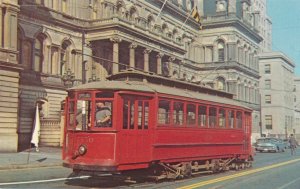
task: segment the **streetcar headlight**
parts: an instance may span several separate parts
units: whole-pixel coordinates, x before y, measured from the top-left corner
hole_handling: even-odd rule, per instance
[[[78,151],[80,155],[84,155],[87,151],[87,149],[85,145],[81,145],[80,147],[79,145]]]

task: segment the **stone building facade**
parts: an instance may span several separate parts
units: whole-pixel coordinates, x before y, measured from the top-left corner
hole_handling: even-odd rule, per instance
[[[234,93],[237,100],[254,109],[253,118],[253,131],[257,132],[259,121],[259,102],[258,83],[259,77],[257,55],[260,51],[259,43],[263,40],[254,24],[252,17],[248,13],[252,6],[251,1],[245,0],[167,0],[134,0],[29,0],[9,1],[1,0],[1,5],[4,16],[11,14],[10,19],[6,18],[0,19],[10,24],[4,24],[4,30],[10,31],[3,34],[2,40],[12,35],[11,42],[2,42],[0,63],[2,76],[0,80],[2,86],[7,85],[7,91],[0,91],[0,95],[6,96],[5,105],[10,98],[15,107],[7,114],[9,103],[2,109],[0,122],[9,116],[9,123],[1,127],[0,135],[8,138],[15,144],[0,150],[13,151],[24,149],[29,146],[31,135],[36,102],[40,105],[42,127],[41,134],[41,145],[59,146],[60,142],[60,132],[61,106],[66,94],[66,88],[88,82],[99,80],[105,80],[108,75],[114,74],[126,69],[138,69],[143,71],[205,85],[218,89]],[[202,18],[202,30],[199,30],[199,23],[189,16],[194,6],[197,6]]]

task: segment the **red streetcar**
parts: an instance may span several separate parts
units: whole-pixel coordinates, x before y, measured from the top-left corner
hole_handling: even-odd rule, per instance
[[[65,133],[63,151],[64,166],[72,168],[75,173],[83,172],[93,174],[104,173],[129,175],[134,173],[143,174],[159,179],[164,178],[178,178],[206,172],[218,172],[232,168],[239,169],[250,167],[253,160],[252,150],[250,141],[251,131],[251,109],[240,105],[237,101],[232,99],[232,94],[186,82],[148,74],[133,72],[124,72],[111,77],[111,81],[101,81],[86,84],[72,88],[68,92],[65,108]],[[103,104],[107,111],[102,116],[107,122],[96,120],[102,115],[98,114],[98,104]]]

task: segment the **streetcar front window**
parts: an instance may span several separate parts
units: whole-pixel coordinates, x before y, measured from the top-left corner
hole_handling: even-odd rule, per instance
[[[91,101],[89,100],[78,100],[77,102],[76,119],[76,123],[75,130],[87,130],[87,129],[90,125],[91,106]]]
[[[112,101],[110,101],[96,100],[95,105],[96,103],[95,120],[95,127],[112,127]]]
[[[102,92],[97,92],[95,95],[95,102],[94,115],[93,115],[91,120],[93,123],[93,128],[100,129],[107,128],[111,128],[113,125],[113,107],[114,93],[109,91],[100,91]]]

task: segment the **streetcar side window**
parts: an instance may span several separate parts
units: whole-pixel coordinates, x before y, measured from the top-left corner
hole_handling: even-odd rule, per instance
[[[225,123],[225,118],[226,114],[225,113],[225,109],[221,108],[219,110],[219,117],[218,115],[219,119],[219,127],[224,128],[225,128],[226,122]]]
[[[149,102],[145,101],[138,101],[138,129],[148,129],[148,125],[149,111]]]
[[[215,107],[209,107],[209,126],[210,128],[214,128],[216,126],[216,122],[217,120],[216,119],[217,111]]]
[[[174,102],[173,105],[173,122],[174,124],[179,126],[183,125],[184,121],[183,123],[184,119],[184,104],[181,102]]]
[[[130,122],[129,129],[134,129],[135,121],[135,115],[134,117],[135,112],[135,108],[134,104],[135,106],[135,101],[131,100],[130,101],[130,108],[129,113],[130,111],[130,117],[129,115],[130,119]]]
[[[196,106],[193,104],[187,104],[187,116],[186,121],[187,119],[187,125],[191,126],[196,124]]]
[[[149,125],[149,102],[144,102],[144,129],[148,129]]]
[[[236,124],[237,128],[242,128],[242,120],[243,122],[242,117],[242,112],[238,111],[236,114]]]
[[[135,124],[134,117],[134,107],[135,101],[130,99],[124,99],[123,106],[123,129],[134,129],[134,122]]]
[[[129,109],[130,105],[130,101],[126,99],[124,99],[123,108],[123,129],[128,129],[129,122],[128,124],[130,112],[129,111],[130,107]]]
[[[228,117],[228,122],[229,128],[234,128],[234,110],[228,110],[228,114],[227,119]]]
[[[159,101],[158,114],[158,124],[170,124],[170,102],[166,100],[161,100]]]
[[[143,101],[138,101],[138,129],[142,129],[143,127]]]
[[[198,105],[198,126],[202,127],[206,127],[206,123],[207,117],[206,113],[207,107],[205,106],[200,105],[199,107]]]

